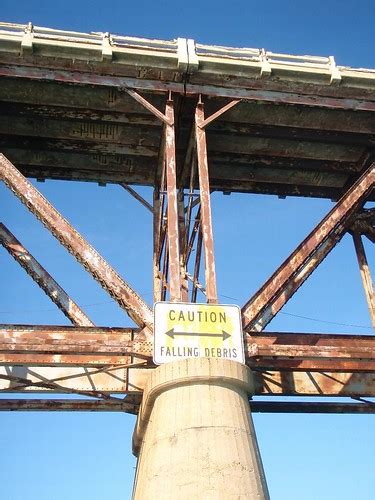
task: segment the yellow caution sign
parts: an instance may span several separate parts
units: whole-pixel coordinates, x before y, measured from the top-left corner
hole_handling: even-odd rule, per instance
[[[221,358],[229,359],[245,364],[240,308],[235,305],[220,305],[185,303],[157,302],[154,306],[154,361],[157,365],[184,358],[194,357]]]

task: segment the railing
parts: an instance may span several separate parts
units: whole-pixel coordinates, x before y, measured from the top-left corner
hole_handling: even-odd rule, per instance
[[[142,48],[152,50],[159,50],[177,53],[177,40],[168,41],[160,40],[155,40],[133,37],[114,35],[102,32],[85,33],[60,30],[36,26],[29,23],[25,25],[21,24],[8,23],[0,22],[0,35],[7,35],[15,37],[21,40],[26,34],[32,34],[34,40],[46,40],[75,43],[81,43],[93,46],[101,46],[104,39],[108,39],[111,46],[115,47],[132,48]]]
[[[199,68],[202,61],[209,72],[214,63],[217,67],[223,65],[224,72],[226,63],[242,65],[247,64],[260,70],[260,76],[269,76],[275,71],[288,71],[321,74],[330,76],[330,84],[340,84],[343,74],[347,77],[355,77],[370,80],[375,79],[375,70],[360,68],[356,69],[345,66],[336,66],[333,56],[323,57],[319,56],[283,54],[255,48],[240,48],[208,45],[196,43],[192,40],[181,38],[169,41],[117,35],[103,32],[84,33],[60,30],[35,26],[30,23],[26,24],[19,24],[0,22],[0,40],[9,42],[20,41],[21,53],[33,50],[33,43],[54,44],[67,43],[76,44],[77,48],[86,48],[101,51],[103,59],[112,59],[113,52],[118,53],[141,51],[148,56],[164,56],[170,59],[179,70],[193,72]],[[173,62],[174,56],[177,63]]]

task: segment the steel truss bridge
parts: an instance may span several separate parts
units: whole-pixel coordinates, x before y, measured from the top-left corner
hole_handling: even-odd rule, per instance
[[[214,191],[330,198],[336,205],[242,308],[247,365],[254,371],[256,394],[270,399],[251,402],[252,411],[313,412],[374,412],[374,403],[365,399],[375,396],[375,336],[264,332],[263,330],[348,231],[352,234],[372,323],[375,327],[375,306],[373,286],[362,238],[375,242],[374,211],[364,206],[367,201],[374,201],[375,161],[375,70],[337,66],[333,57],[298,56],[274,53],[259,49],[234,48],[203,45],[188,39],[166,41],[117,36],[106,33],[76,33],[0,22],[0,177],[3,182],[128,314],[138,328],[98,328],[3,223],[0,227],[0,243],[71,321],[73,326],[0,325],[0,391],[19,395],[19,399],[0,399],[1,410],[73,410],[123,411],[137,414],[147,370],[152,369],[153,325],[152,309],[26,178],[72,180],[119,184],[153,214],[153,300],[196,302],[198,292],[204,294],[208,303],[218,302],[210,195]],[[319,402],[274,401],[273,396],[323,396]],[[153,187],[153,205],[147,202],[136,190],[137,185]],[[24,399],[23,394],[32,392],[52,395],[49,399]],[[349,397],[351,402],[326,403],[324,396]],[[63,393],[75,395],[70,399],[57,399],[52,396]]]

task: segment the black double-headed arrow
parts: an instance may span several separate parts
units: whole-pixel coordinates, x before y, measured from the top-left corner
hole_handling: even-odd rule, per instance
[[[210,337],[216,337],[220,338],[224,341],[230,337],[231,335],[226,332],[222,329],[222,333],[207,333],[185,332],[176,332],[173,327],[172,329],[164,333],[168,336],[173,339],[177,336],[181,336]]]

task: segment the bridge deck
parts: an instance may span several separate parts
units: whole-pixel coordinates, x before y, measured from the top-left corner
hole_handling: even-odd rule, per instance
[[[157,184],[160,149],[164,125],[158,118],[126,92],[133,88],[163,113],[169,90],[175,102],[178,170],[181,187],[187,185],[186,158],[193,126],[195,105],[200,93],[205,103],[206,117],[234,99],[242,100],[206,127],[211,188],[225,192],[243,192],[338,198],[369,164],[374,154],[375,70],[355,69],[335,65],[333,58],[276,54],[256,49],[241,49],[200,45],[190,40],[164,41],[113,36],[106,34],[82,34],[0,23],[0,149],[25,175],[41,179],[65,179],[112,183],[121,182],[151,186]]]

